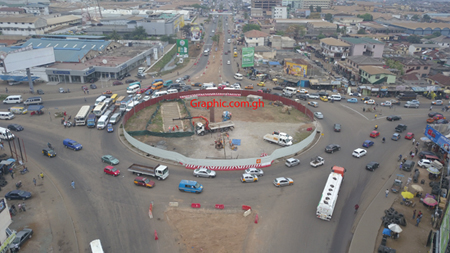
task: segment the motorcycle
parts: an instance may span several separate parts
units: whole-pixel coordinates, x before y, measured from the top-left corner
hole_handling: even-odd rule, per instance
[[[29,171],[26,166],[24,169],[19,172],[22,174],[22,175],[28,173]]]
[[[16,182],[16,188],[18,189],[22,186],[22,182],[20,180],[17,184]]]
[[[378,128],[377,124],[376,126],[375,124],[374,130],[377,130]]]

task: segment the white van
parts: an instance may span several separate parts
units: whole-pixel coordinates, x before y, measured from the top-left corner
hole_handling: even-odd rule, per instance
[[[335,95],[331,95],[329,98],[329,99],[337,101],[341,101],[341,99],[342,99],[340,94],[334,94]]]
[[[139,75],[140,74],[144,73],[145,69],[145,67],[139,67],[138,70]]]
[[[293,95],[297,93],[297,89],[293,87],[285,87],[283,90],[284,93],[291,94]]]
[[[22,96],[20,95],[13,95],[9,96],[4,100],[3,101],[4,104],[18,103],[22,103],[23,101]]]
[[[202,84],[201,89],[203,89],[214,88],[214,84],[212,83],[203,83],[203,86]]]
[[[115,113],[111,116],[110,121],[110,123],[114,125],[115,123],[116,125],[117,121],[118,123],[122,115],[121,113]]]
[[[0,139],[6,140],[10,140],[15,138],[14,134],[12,134],[10,130],[6,128],[0,127]]]
[[[130,94],[136,93],[136,92],[140,90],[140,85],[136,84],[137,85],[132,85],[127,88],[127,93]]]
[[[168,91],[167,89],[167,94],[179,93],[178,92],[178,90],[176,89],[169,89]]]
[[[26,114],[28,112],[26,108],[24,107],[10,107],[8,110],[14,114]]]
[[[168,93],[167,91],[159,91],[161,92],[156,92],[152,95],[152,99],[155,98],[165,95],[169,94]]]
[[[15,117],[13,113],[9,112],[0,112],[0,119],[9,120],[14,118]]]
[[[235,73],[234,78],[238,80],[243,80],[243,75],[239,73]]]
[[[106,126],[108,122],[109,117],[106,115],[104,115],[100,117],[97,123],[97,129],[100,130],[104,129]]]
[[[91,249],[92,253],[104,253],[101,243],[102,242],[98,239],[91,241],[90,244]]]
[[[126,108],[126,112],[127,112],[131,111],[134,107],[135,106],[139,104],[139,101],[132,101],[128,103]]]
[[[101,102],[103,102],[106,98],[106,96],[101,96],[97,98],[95,102],[95,106],[96,106]]]
[[[229,45],[231,43],[231,39],[228,39],[227,42]]]
[[[40,97],[31,97],[27,99],[26,99],[24,103],[24,105],[38,105],[43,103],[42,98]]]

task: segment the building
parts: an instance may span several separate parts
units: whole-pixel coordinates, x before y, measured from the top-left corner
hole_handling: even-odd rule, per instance
[[[434,33],[435,32],[440,32],[442,36],[443,35],[446,35],[444,36],[450,35],[450,23],[430,23],[410,22],[393,22],[387,25],[398,28],[402,28],[404,33],[408,34],[423,35],[430,35]]]
[[[269,34],[256,30],[252,30],[245,33],[244,34],[245,43],[246,47],[251,47],[262,46],[266,45],[267,38],[269,37]]]
[[[307,23],[307,33],[312,36],[317,36],[321,34],[327,35],[331,35],[336,33],[337,27],[337,25],[329,22],[323,21],[321,22],[311,22]]]
[[[315,9],[316,7],[320,7],[323,9],[330,9],[332,5],[332,1],[330,0],[304,0],[300,2],[300,8],[303,9],[309,8],[312,5]]]
[[[364,21],[362,20],[364,19],[360,18],[356,17],[356,16],[338,13],[333,15],[333,23],[337,24],[341,24],[347,26],[356,25]]]
[[[435,50],[440,48],[440,46],[436,44],[411,44],[408,49],[408,53],[409,55],[413,55],[417,53],[422,53],[420,52]]]
[[[427,83],[431,85],[438,85],[441,87],[445,87],[447,90],[449,86],[450,88],[450,76],[448,76],[438,73],[438,74],[431,76],[430,75],[427,79]]]
[[[371,56],[377,58],[381,58],[383,54],[384,48],[384,43],[370,38],[362,37],[364,38],[345,37],[341,37],[341,40],[349,44],[350,44],[350,54],[351,56],[362,55]]]
[[[419,59],[414,58],[398,57],[394,57],[390,59],[392,59],[402,64],[403,68],[403,74],[408,74],[412,73],[417,74],[421,77],[425,77],[429,75],[431,65],[426,62],[426,61]]]
[[[287,11],[287,7],[285,6],[275,6],[277,7],[273,7],[272,12],[272,18],[275,19],[287,19],[288,15]]]
[[[156,17],[148,18],[140,20],[132,20],[127,24],[128,28],[143,27],[148,35],[170,35],[175,34],[185,25],[184,20],[182,15],[178,14],[161,14]]]
[[[360,82],[364,84],[365,83],[369,83],[373,85],[386,83],[387,84],[395,84],[396,80],[396,75],[388,70],[384,69],[383,67],[377,66],[361,66],[360,69],[360,78],[361,76]]]
[[[271,11],[273,7],[280,6],[282,5],[282,1],[280,0],[251,0],[251,8],[260,8],[264,10],[262,11]]]
[[[50,14],[49,9],[49,7],[50,6],[39,3],[30,3],[23,6],[21,7],[24,8],[27,14],[40,15],[48,15]]]
[[[81,24],[81,17],[72,15],[46,19],[39,16],[8,16],[0,17],[0,32],[5,35],[19,35],[23,36],[42,35],[48,32],[56,30],[62,27],[72,26],[74,25]]]
[[[343,60],[349,55],[350,47],[350,45],[340,40],[333,38],[325,38],[320,40],[320,46],[322,50],[322,54],[329,59],[330,62],[336,61]]]
[[[450,47],[450,38],[446,36],[441,35],[441,36],[435,38],[429,39],[441,47]]]
[[[252,8],[250,14],[251,17],[255,19],[263,19],[265,14],[265,11],[261,8]]]
[[[0,8],[0,15],[18,15],[25,14],[25,9],[16,7],[3,7],[5,8]]]
[[[348,56],[346,60],[344,61],[338,61],[337,64],[336,68],[336,72],[350,80],[360,80],[360,67],[365,66],[377,66],[381,67],[385,65],[382,59],[383,58],[375,58],[368,56],[361,55],[359,56]]]
[[[285,36],[275,35],[274,35],[269,38],[270,46],[275,49],[293,49],[296,45],[296,41],[293,39]]]
[[[275,30],[278,31],[283,31],[287,30],[290,26],[294,25],[298,25],[306,28],[306,27],[308,23],[317,22],[324,22],[323,20],[319,19],[279,19],[275,20]]]
[[[3,249],[2,252],[9,252],[9,247],[15,237],[16,230],[15,232],[8,228],[12,221],[11,215],[9,211],[9,206],[6,199],[2,198],[0,201],[0,230],[3,231],[0,235],[0,245],[1,243]]]
[[[426,80],[421,78],[420,75],[419,75],[415,73],[408,73],[410,74],[403,75],[401,78],[404,84],[412,86],[426,85],[427,83],[427,81]]]

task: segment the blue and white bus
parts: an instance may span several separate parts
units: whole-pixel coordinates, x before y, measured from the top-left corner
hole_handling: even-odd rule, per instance
[[[132,102],[133,97],[132,95],[130,96],[128,96],[121,101],[120,107],[120,111],[123,112],[126,110],[127,106],[127,105],[131,100]]]
[[[129,84],[129,86],[138,85],[139,85],[140,89],[141,88],[141,84],[138,80],[138,82],[134,82]]]

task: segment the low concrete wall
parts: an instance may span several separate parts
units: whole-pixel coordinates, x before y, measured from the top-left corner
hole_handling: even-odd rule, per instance
[[[314,140],[316,133],[315,128],[308,137],[299,143],[288,147],[279,148],[268,156],[262,157],[242,159],[225,159],[221,160],[215,159],[199,159],[186,157],[176,152],[156,148],[141,142],[129,135],[124,129],[124,135],[128,142],[143,152],[158,157],[178,162],[187,168],[194,169],[200,167],[206,167],[213,170],[241,170],[253,167],[259,168],[270,166],[274,160],[297,153],[304,149]],[[312,112],[301,104],[286,98],[270,94],[241,90],[203,90],[199,91],[191,91],[172,94],[150,100],[136,106],[135,110],[132,110],[124,116],[123,125],[124,127],[128,119],[136,113],[146,107],[157,103],[165,99],[178,99],[179,97],[194,96],[196,95],[201,96],[241,96],[256,95],[261,96],[265,99],[274,101],[278,100],[282,102],[286,105],[290,105],[306,114],[312,120],[314,120]]]

